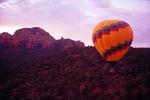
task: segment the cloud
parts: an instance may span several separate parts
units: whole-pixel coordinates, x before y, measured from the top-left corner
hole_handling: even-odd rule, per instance
[[[4,7],[1,11],[4,17],[2,17],[0,18],[4,20],[8,18],[9,18],[9,14],[11,16],[16,16],[16,20],[15,18],[14,22],[19,19],[22,21],[24,19],[31,21],[32,22],[37,21],[41,22],[40,21],[44,22],[43,20],[47,19],[46,20],[51,22],[51,23],[55,22],[58,23],[58,22],[66,24],[64,23],[76,24],[73,22],[77,22],[77,20],[81,20],[85,17],[83,12],[84,8],[85,7],[81,7],[81,4],[77,4],[79,3],[75,1],[73,2],[66,2],[63,0],[62,1],[56,0],[54,1],[46,0],[43,2],[40,0],[37,1],[33,0],[29,0],[21,1],[17,0],[13,3],[9,1],[8,2],[2,5],[0,5]],[[24,23],[24,20],[23,22],[20,23]],[[84,3],[83,6],[85,6]],[[82,3],[81,1],[80,3]]]
[[[29,27],[38,26],[43,28],[51,33],[57,38],[62,36],[71,38],[76,40],[78,39],[83,41],[87,44],[92,44],[91,38],[91,34],[92,30],[96,24],[105,19],[120,19],[125,21],[129,23],[132,27],[134,31],[135,38],[133,44],[134,45],[139,41],[143,40],[144,38],[144,42],[150,41],[149,36],[150,26],[149,28],[150,18],[149,20],[150,14],[150,1],[148,0],[125,0],[127,1],[119,0],[22,0],[24,1],[18,0],[0,0],[0,26],[4,26],[17,27],[15,26],[24,27]],[[145,36],[141,36],[142,33]]]
[[[0,4],[1,3],[8,1],[9,0],[0,0]]]

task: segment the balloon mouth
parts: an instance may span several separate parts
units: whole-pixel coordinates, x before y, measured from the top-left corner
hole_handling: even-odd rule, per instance
[[[107,61],[111,66],[115,66],[117,63],[117,61]]]
[[[117,62],[119,61],[108,61],[103,59],[104,63],[107,64],[112,65],[110,66],[114,66],[119,63]]]

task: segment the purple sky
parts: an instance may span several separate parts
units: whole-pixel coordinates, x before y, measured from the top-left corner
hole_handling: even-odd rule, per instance
[[[79,40],[83,41],[87,45],[93,45],[91,37],[91,33],[96,24],[105,19],[120,19],[125,21],[130,24],[133,30],[134,34],[134,40],[132,44],[132,46],[139,47],[150,47],[150,9],[150,0],[0,0],[0,33],[5,31],[10,33],[13,34],[15,30],[24,27],[33,27],[37,26],[42,28],[47,31],[53,36],[57,39],[58,39],[62,36],[66,38],[70,38],[75,40]]]

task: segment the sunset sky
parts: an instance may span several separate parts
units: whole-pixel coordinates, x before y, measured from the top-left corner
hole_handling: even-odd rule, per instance
[[[20,28],[27,27],[40,27],[47,31],[48,32],[57,39],[58,39],[62,36],[65,38],[70,38],[74,40],[79,40],[83,41],[87,45],[93,45],[91,37],[91,33],[96,24],[105,19],[120,19],[125,21],[130,24],[133,30],[134,34],[134,40],[132,44],[132,46],[139,47],[150,47],[150,0],[0,0],[0,33],[3,32],[8,32],[12,34],[14,33],[14,31]]]

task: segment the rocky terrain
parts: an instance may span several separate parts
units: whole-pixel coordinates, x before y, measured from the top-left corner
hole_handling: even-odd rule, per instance
[[[51,36],[50,35],[50,34],[42,29],[37,27],[32,27],[34,28],[26,28],[20,29],[15,32],[13,36],[14,37],[13,39],[14,45],[17,49],[19,47],[30,48],[47,48],[52,47],[52,45],[55,41],[55,39]]]
[[[36,51],[28,50],[25,52],[12,51],[8,54],[4,54],[0,56],[0,99],[3,100],[67,100],[65,99],[72,100],[150,100],[150,61],[149,63],[150,56],[150,48],[131,48],[127,54],[117,64],[113,66],[103,60],[97,52],[94,47],[85,47],[83,48],[73,48],[67,49],[57,52],[53,52],[45,50],[46,51]]]
[[[3,48],[8,49],[6,48],[15,49],[55,49],[53,50],[58,49],[65,49],[73,47],[84,47],[84,43],[79,41],[73,41],[75,40],[60,38],[62,39],[57,40],[49,34],[49,33],[42,29],[38,27],[35,27],[31,28],[24,28],[16,30],[14,34],[12,35],[8,34],[10,33],[5,32],[1,33],[0,36],[0,48]]]
[[[0,48],[7,48],[12,47],[12,46],[13,42],[12,44],[13,38],[13,36],[7,32],[4,32],[0,34]]]

